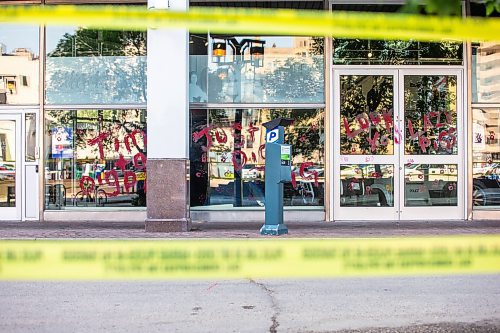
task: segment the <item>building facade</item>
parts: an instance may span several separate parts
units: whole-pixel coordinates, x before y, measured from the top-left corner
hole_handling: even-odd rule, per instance
[[[450,220],[496,219],[500,218],[500,43],[491,42],[464,43],[455,41],[429,42],[283,36],[244,36],[227,34],[191,33],[182,29],[151,29],[146,32],[90,29],[80,26],[40,26],[0,23],[0,220],[125,220],[146,221],[146,230],[188,230],[191,220],[222,221],[263,220],[265,203],[264,193],[265,133],[262,123],[281,116],[295,119],[286,134],[286,141],[293,145],[292,182],[284,186],[285,221],[386,220]],[[203,0],[95,1],[40,0],[36,1],[0,1],[4,4],[125,4],[158,9],[184,10],[206,6],[284,8],[307,10],[397,12],[403,5],[397,1],[207,1]],[[464,0],[463,16],[485,16],[483,4]]]

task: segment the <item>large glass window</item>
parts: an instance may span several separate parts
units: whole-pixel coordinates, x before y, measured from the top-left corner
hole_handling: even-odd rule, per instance
[[[264,36],[255,37],[204,35],[191,35],[190,54],[190,67],[189,88],[190,102],[195,103],[309,103],[324,104],[324,79],[323,38],[302,37]]]
[[[36,149],[37,151],[36,142],[36,113],[26,113],[25,116],[24,128],[25,138],[25,162],[35,162],[37,157]]]
[[[325,138],[323,109],[232,109],[191,109],[191,122],[192,140],[190,148],[191,174],[191,206],[215,206],[225,208],[233,207],[264,206],[265,129],[261,124],[277,117],[286,117],[295,119],[293,125],[286,128],[285,142],[293,145],[292,182],[285,185],[284,202],[286,206],[324,206],[324,185],[325,169],[324,142]]]
[[[146,205],[146,111],[139,109],[115,110],[46,110],[45,118],[45,209],[63,209],[93,207],[134,207]]]
[[[377,155],[394,155],[393,129],[394,125],[393,112],[393,103],[394,97],[393,84],[393,76],[376,75],[361,75],[357,76],[351,75],[344,75],[340,77],[340,116],[341,120],[340,125],[340,144],[341,154],[358,155],[366,154]]]
[[[340,167],[340,207],[394,207],[394,165],[390,164],[365,164],[361,165],[353,164],[342,164]]]
[[[98,30],[79,27],[48,27],[46,33],[46,47],[47,51],[46,70],[46,104],[57,105],[122,104],[141,104],[146,102],[146,32],[128,31]]]
[[[471,67],[472,71],[472,97],[473,103],[500,103],[500,44],[497,42],[484,42],[472,46],[472,63]]]
[[[485,208],[489,209],[494,208],[500,208],[500,112],[500,108],[476,108],[473,108],[473,185],[472,194],[474,209],[478,209]]]
[[[333,63],[339,65],[462,65],[463,61],[463,43],[451,41],[434,42],[430,42],[391,40],[373,40],[357,39],[335,38],[333,41]],[[367,4],[360,0],[358,4],[332,4],[332,11],[386,12],[390,13],[401,10],[402,5],[394,4]]]
[[[0,104],[39,104],[39,99],[39,27],[31,25],[11,24],[2,23],[0,26]]]
[[[456,76],[406,75],[404,79],[404,103],[405,117],[404,121],[405,129],[405,154],[412,155],[458,155],[457,111],[457,87]]]
[[[458,165],[454,164],[410,164],[404,165],[405,187],[405,207],[416,206],[458,206],[457,195],[458,169]]]
[[[334,44],[333,63],[339,65],[462,65],[462,58],[463,48],[462,43],[454,42],[433,42],[379,40],[347,39],[335,38],[333,44]]]
[[[0,207],[10,207],[16,206],[16,151],[17,147],[16,140],[16,122],[13,120],[0,120]]]

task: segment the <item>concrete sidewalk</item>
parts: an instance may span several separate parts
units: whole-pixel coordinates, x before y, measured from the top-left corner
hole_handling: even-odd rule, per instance
[[[261,236],[259,230],[264,222],[193,222],[193,230],[189,232],[169,233],[152,233],[144,231],[144,223],[136,222],[94,222],[90,221],[84,222],[0,222],[0,239],[72,239],[76,238],[119,239],[131,238],[135,239],[208,238],[272,238],[278,236]],[[288,222],[289,234],[280,236],[278,238],[333,238],[337,237],[348,238],[380,237],[449,235],[470,234],[500,234],[500,220],[493,221],[411,221],[391,222],[370,221],[348,222]]]

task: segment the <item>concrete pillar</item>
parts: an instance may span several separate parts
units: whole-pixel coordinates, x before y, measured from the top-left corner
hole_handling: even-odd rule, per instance
[[[147,217],[145,224],[145,231],[160,232],[189,231],[191,227],[191,222],[189,208],[189,156],[188,152],[189,126],[188,85],[189,38],[187,29],[148,29],[147,80],[147,133],[148,137],[147,148]],[[152,10],[165,9],[181,11],[188,11],[188,0],[148,0],[148,8]]]

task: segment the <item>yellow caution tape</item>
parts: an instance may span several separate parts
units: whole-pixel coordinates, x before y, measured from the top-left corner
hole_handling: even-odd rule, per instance
[[[418,238],[335,239],[318,239],[296,240],[287,239],[219,240],[171,240],[137,241],[130,240],[108,241],[67,241],[1,241],[0,246],[0,280],[47,280],[178,279],[290,278],[432,275],[500,273],[500,235],[465,236]]]
[[[149,28],[186,28],[193,32],[209,31],[215,33],[270,35],[332,36],[339,37],[376,39],[424,40],[440,40],[445,39],[486,41],[499,39],[500,18],[472,18],[444,17],[398,14],[289,10],[210,8],[191,8],[187,13],[167,10],[149,10],[145,7],[131,6],[84,6],[60,5],[58,6],[0,6],[0,22],[58,25],[77,25],[96,28],[142,30]]]

